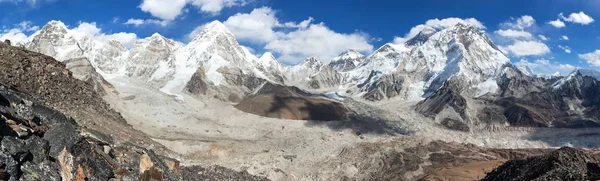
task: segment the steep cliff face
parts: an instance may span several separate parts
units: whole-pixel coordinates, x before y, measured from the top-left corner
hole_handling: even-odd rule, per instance
[[[456,119],[473,127],[485,125],[505,125],[521,127],[567,127],[571,128],[594,127],[600,126],[600,121],[595,111],[598,110],[598,80],[593,76],[597,71],[583,70],[577,70],[566,77],[548,79],[529,76],[510,65],[498,81],[498,87],[497,91],[477,96],[463,89],[445,85],[452,85],[456,83],[448,82],[434,94],[418,104],[417,109],[426,115],[441,120],[447,118]],[[465,104],[462,109],[457,109],[454,105],[455,100],[460,100]],[[439,110],[441,107],[452,107],[453,114]],[[454,92],[451,100],[442,92]],[[452,116],[456,112],[460,117]]]

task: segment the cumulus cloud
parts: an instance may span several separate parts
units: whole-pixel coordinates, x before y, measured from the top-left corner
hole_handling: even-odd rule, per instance
[[[4,30],[0,31],[0,40],[2,40],[2,41],[7,39],[14,43],[21,43],[27,40],[28,36],[25,34],[24,34],[22,30],[17,28],[13,28],[13,29]]]
[[[122,24],[129,25],[139,26],[151,24],[163,26],[167,26],[169,23],[170,22],[166,20],[150,19],[138,19],[130,18],[124,23]]]
[[[503,50],[518,57],[523,56],[543,55],[549,53],[550,51],[549,47],[545,44],[537,41],[516,41],[513,45],[509,45],[505,47],[502,47]]]
[[[566,53],[570,54],[572,51],[570,47],[568,46],[566,46],[558,45],[559,48],[565,51],[565,53]]]
[[[569,40],[569,37],[565,35],[562,35],[560,39],[563,40]]]
[[[207,13],[214,15],[219,14],[221,10],[227,7],[238,6],[244,5],[247,3],[243,0],[143,0],[141,5],[138,7],[143,11],[149,13],[153,16],[159,18],[163,20],[172,21],[184,12],[184,8],[189,4],[197,8],[200,12]]]
[[[501,26],[506,28],[522,30],[534,26],[536,21],[532,16],[528,15],[524,15],[520,17],[515,19],[516,18],[511,18],[511,20],[507,22],[501,24]]]
[[[560,75],[564,75],[568,74],[578,67],[568,64],[563,64],[556,62],[551,62],[551,61],[547,59],[542,58],[532,61],[527,60],[529,59],[522,59],[518,62],[516,63],[517,67],[526,67],[533,72],[530,72],[537,75],[553,75],[557,73],[557,71]]]
[[[224,23],[232,32],[238,39],[261,43],[266,43],[274,40],[283,35],[283,32],[276,32],[274,28],[283,26],[275,16],[276,12],[268,7],[263,7],[252,10],[250,13],[239,13],[229,17]]]
[[[564,16],[563,13],[560,13],[559,16],[562,20],[569,22],[585,25],[587,25],[595,21],[594,20],[594,19],[583,12],[582,11],[578,13],[572,13],[567,17]]]
[[[120,42],[127,47],[131,47],[131,46],[138,38],[136,34],[135,33],[117,32],[119,33],[107,34],[102,32],[101,28],[98,28],[95,22],[80,22],[80,24],[76,27],[72,29],[74,31],[91,37],[97,40],[105,42],[111,40],[116,40]]]
[[[518,30],[514,30],[510,29],[508,30],[497,30],[495,33],[500,35],[501,36],[513,38],[525,38],[529,39],[533,37],[531,33],[526,31]]]
[[[213,14],[218,14],[222,9],[226,7],[230,7],[240,5],[244,5],[246,1],[234,0],[190,0],[192,5],[200,9],[200,11]]]
[[[566,26],[564,22],[559,19],[555,19],[557,20],[547,22],[547,24],[549,24],[557,28],[562,28]]]
[[[283,61],[289,63],[296,63],[308,57],[314,57],[322,61],[327,62],[333,58],[339,53],[348,49],[352,49],[363,52],[368,51],[372,51],[373,47],[372,45],[368,43],[369,37],[361,33],[344,34],[335,32],[327,27],[322,23],[319,24],[311,24],[307,29],[301,29],[288,33],[276,40],[269,42],[265,47],[266,49],[274,51],[280,54]]]
[[[467,24],[480,29],[484,29],[486,28],[483,24],[483,23],[474,18],[468,18],[464,19],[452,17],[451,18],[439,19],[431,19],[425,22],[425,24],[421,24],[414,27],[406,34],[402,37],[395,37],[394,39],[394,43],[399,44],[403,43],[407,41],[415,36],[426,27],[429,27],[437,29],[442,29],[446,28],[451,27],[459,23],[462,23]]]
[[[300,22],[283,22],[278,19],[274,10],[268,7],[255,8],[251,13],[240,13],[230,16],[224,23],[236,37],[238,40],[245,41],[262,46],[266,50],[274,52],[280,55],[278,59],[289,64],[296,64],[309,57],[314,57],[323,62],[328,62],[339,53],[348,49],[354,49],[358,51],[367,52],[373,50],[373,46],[369,43],[370,37],[363,33],[358,32],[352,33],[339,33],[330,29],[323,23],[313,23],[314,19],[310,17]],[[203,29],[203,24],[187,35],[190,40],[194,37]]]
[[[589,53],[581,54],[577,55],[580,56],[578,57],[584,60],[591,65],[596,67],[600,67],[600,49],[598,49],[594,51]]]
[[[173,20],[182,13],[183,8],[187,5],[187,0],[143,0],[141,5],[138,7],[143,11],[149,13],[153,16],[156,17],[160,18],[164,20]]]
[[[29,37],[27,34],[29,34],[35,31],[39,30],[39,26],[34,26],[31,21],[23,21],[17,24],[16,24],[11,28],[0,29],[0,41],[6,40],[7,39],[14,43],[21,43],[26,41]]]
[[[538,35],[538,36],[541,40],[546,41],[550,39],[543,35]]]

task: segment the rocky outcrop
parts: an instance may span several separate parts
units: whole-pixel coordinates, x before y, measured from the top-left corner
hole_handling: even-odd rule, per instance
[[[66,115],[75,119],[81,126],[105,133],[117,138],[116,142],[122,142],[129,141],[141,144],[150,144],[155,143],[148,136],[128,125],[121,115],[104,102],[101,95],[97,93],[92,84],[74,78],[64,63],[59,62],[52,58],[38,53],[31,52],[22,48],[14,47],[3,44],[0,44],[0,83],[8,88],[18,90],[25,98],[57,110]]]
[[[81,127],[71,118],[57,111],[21,97],[18,92],[0,86],[0,156],[0,180],[23,180],[108,180],[112,179],[123,180],[193,180],[197,178],[216,179],[265,180],[264,178],[256,177],[244,172],[239,172],[219,167],[204,168],[199,166],[191,167],[180,167],[177,160],[158,155],[152,150],[129,143],[116,144],[110,135]]]
[[[461,120],[466,119],[465,111],[467,104],[466,100],[460,93],[460,89],[458,84],[454,82],[448,81],[443,87],[438,90],[432,95],[424,100],[420,102],[416,105],[416,110],[429,117],[434,117],[444,110],[448,108],[460,115]]]
[[[83,57],[84,58],[77,58],[66,60],[63,62],[68,70],[70,71],[72,76],[75,78],[85,82],[93,86],[94,91],[98,93],[99,95],[103,96],[107,94],[107,91],[114,91],[114,87],[101,76],[95,69],[92,65],[87,58]]]
[[[522,160],[510,160],[487,175],[483,180],[488,181],[506,181],[529,180],[596,180],[600,180],[600,162],[590,154],[578,149],[568,147],[564,147],[547,154]]]
[[[222,75],[225,84],[216,85],[207,80],[205,69],[201,65],[185,87],[186,90],[194,95],[210,96],[214,98],[228,102],[238,103],[246,98],[268,81],[266,80],[252,75],[246,74],[241,70],[236,68],[226,68],[222,67],[217,71]]]
[[[366,100],[377,101],[395,97],[401,93],[403,89],[404,78],[400,75],[396,73],[384,75],[380,77],[372,84],[368,84],[368,87],[364,88],[367,92],[363,96]],[[375,76],[376,72],[375,71],[371,73],[370,78]],[[367,79],[370,80],[372,79]]]

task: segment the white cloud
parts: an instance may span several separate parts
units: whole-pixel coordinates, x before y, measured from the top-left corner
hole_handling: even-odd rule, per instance
[[[578,13],[572,13],[567,17],[564,16],[562,12],[561,14],[560,12],[559,17],[565,21],[570,22],[576,23],[584,25],[587,25],[595,21],[594,20],[594,19],[583,12],[582,11]]]
[[[600,49],[598,49],[593,52],[588,53],[584,54],[579,54],[578,57],[584,60],[593,66],[600,67]]]
[[[149,24],[153,24],[163,26],[167,26],[169,23],[169,21],[165,20],[149,19],[143,20],[145,19],[138,19],[130,18],[124,23],[122,24],[129,25],[140,26]]]
[[[562,35],[560,39],[563,40],[569,40],[569,37],[565,35]]]
[[[547,24],[549,24],[557,28],[562,28],[566,26],[564,22],[559,19],[556,20],[547,22]]]
[[[183,8],[186,6],[187,2],[186,0],[143,0],[142,4],[139,7],[142,11],[150,13],[152,16],[160,18],[164,20],[173,20],[182,13]]]
[[[33,26],[31,21],[22,21],[19,25],[20,29],[24,31],[31,32],[39,30],[40,27],[38,26]]]
[[[495,33],[500,35],[501,36],[513,38],[525,38],[529,39],[532,38],[532,34],[526,31],[516,30],[508,29],[510,30],[497,30]]]
[[[506,47],[502,47],[504,50],[518,57],[522,56],[543,55],[549,53],[550,51],[549,47],[545,44],[540,42],[534,41],[516,41],[513,45],[509,45]]]
[[[470,18],[464,19],[452,17],[451,18],[439,19],[431,19],[425,22],[425,24],[416,25],[415,27],[411,28],[411,30],[406,34],[402,37],[395,37],[394,39],[394,43],[396,44],[400,44],[405,42],[417,35],[422,30],[427,27],[431,27],[437,29],[442,29],[446,28],[451,27],[459,23],[462,23],[467,24],[480,29],[485,29],[486,27],[481,22],[474,18]]]
[[[553,75],[557,72],[558,72],[562,75],[566,75],[570,73],[573,69],[578,68],[578,67],[568,64],[561,64],[557,62],[551,62],[547,59],[542,58],[534,61],[530,61],[526,59],[522,59],[518,62],[515,64],[519,67],[525,67],[529,68],[532,72],[533,74],[542,75]]]
[[[558,45],[559,48],[563,50],[567,53],[569,54],[573,51],[572,50],[569,46],[566,46]]]
[[[22,21],[21,23],[15,24],[13,28],[10,28],[0,29],[0,41],[3,41],[7,39],[14,43],[21,43],[27,40],[30,37],[25,33],[29,33],[39,30],[39,26],[34,26],[31,21]]]
[[[138,7],[143,11],[149,13],[153,16],[159,18],[163,20],[172,21],[187,10],[183,10],[188,4],[193,6],[197,8],[200,12],[207,13],[214,15],[219,14],[221,10],[227,7],[241,6],[246,4],[245,0],[143,0],[141,5]]]
[[[121,32],[110,34],[103,33],[101,29],[97,27],[96,23],[94,22],[80,22],[80,23],[77,27],[73,28],[73,31],[89,36],[97,40],[105,42],[111,40],[116,40],[120,42],[127,47],[131,47],[133,44],[138,38],[136,34],[135,33],[131,33]]]
[[[525,15],[517,19],[517,23],[515,25],[517,28],[522,29],[530,27],[535,24],[535,20],[532,16],[528,15]]]
[[[373,46],[369,43],[370,37],[366,34],[357,32],[353,33],[339,33],[332,30],[322,23],[313,23],[314,19],[310,17],[300,22],[281,22],[276,16],[276,12],[267,6],[255,9],[249,13],[240,13],[230,16],[224,23],[236,37],[238,40],[245,41],[262,46],[266,50],[279,54],[278,59],[289,64],[296,64],[309,57],[314,57],[323,62],[328,62],[339,53],[348,49],[355,49],[358,51],[367,52],[373,50]],[[197,35],[202,29],[202,24],[189,34],[187,38],[191,39]]]
[[[238,5],[244,5],[245,3],[244,1],[236,0],[191,0],[191,4],[200,9],[200,11],[213,14],[218,14],[222,9],[226,7],[230,7]]]
[[[13,43],[20,43],[25,41],[26,39],[27,41],[28,36],[21,31],[21,30],[17,28],[12,28],[14,29],[4,30],[0,31],[0,41],[3,41],[7,39],[11,41]]]
[[[278,38],[282,33],[275,32],[274,28],[283,26],[281,24],[275,16],[275,11],[268,7],[262,7],[253,10],[249,13],[239,13],[229,17],[224,23],[236,37],[241,40],[246,40],[254,42],[262,43],[266,43],[274,40]]]
[[[541,40],[546,41],[550,39],[543,35],[538,35],[538,36]]]
[[[373,47],[372,45],[368,43],[369,37],[361,33],[344,34],[335,32],[327,27],[322,23],[318,24],[311,24],[307,29],[299,29],[286,34],[278,39],[270,42],[264,47],[267,49],[278,53],[281,55],[280,59],[287,63],[297,63],[308,57],[314,57],[322,61],[327,62],[339,54],[339,53],[348,49],[352,49],[363,52],[368,51],[372,51]]]
[[[515,29],[522,30],[534,26],[536,21],[532,16],[528,15],[524,15],[516,19],[511,17],[511,20],[503,23],[501,23],[501,26],[506,29]]]

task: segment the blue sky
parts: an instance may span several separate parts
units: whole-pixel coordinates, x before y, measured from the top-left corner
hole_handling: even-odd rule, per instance
[[[83,24],[92,26],[91,34],[102,39],[113,38],[118,39],[126,44],[131,44],[135,39],[149,36],[155,32],[184,43],[190,40],[193,32],[206,23],[218,19],[231,29],[241,43],[259,55],[266,51],[274,52],[283,63],[294,64],[310,56],[326,61],[345,49],[352,48],[367,54],[386,43],[400,43],[419,30],[420,25],[432,26],[441,29],[459,21],[467,21],[485,30],[494,41],[501,46],[515,63],[529,66],[537,73],[549,74],[558,71],[565,74],[575,67],[588,68],[597,68],[600,64],[600,29],[597,24],[600,17],[600,0],[490,0],[486,1],[476,0],[449,1],[443,0],[398,1],[392,0],[371,1],[363,0],[331,0],[327,1],[315,0],[294,1],[280,0],[0,0],[0,37],[29,36],[34,32],[35,26],[41,27],[50,20],[61,20],[71,28],[76,28]],[[550,24],[549,21],[555,21],[555,25]]]

